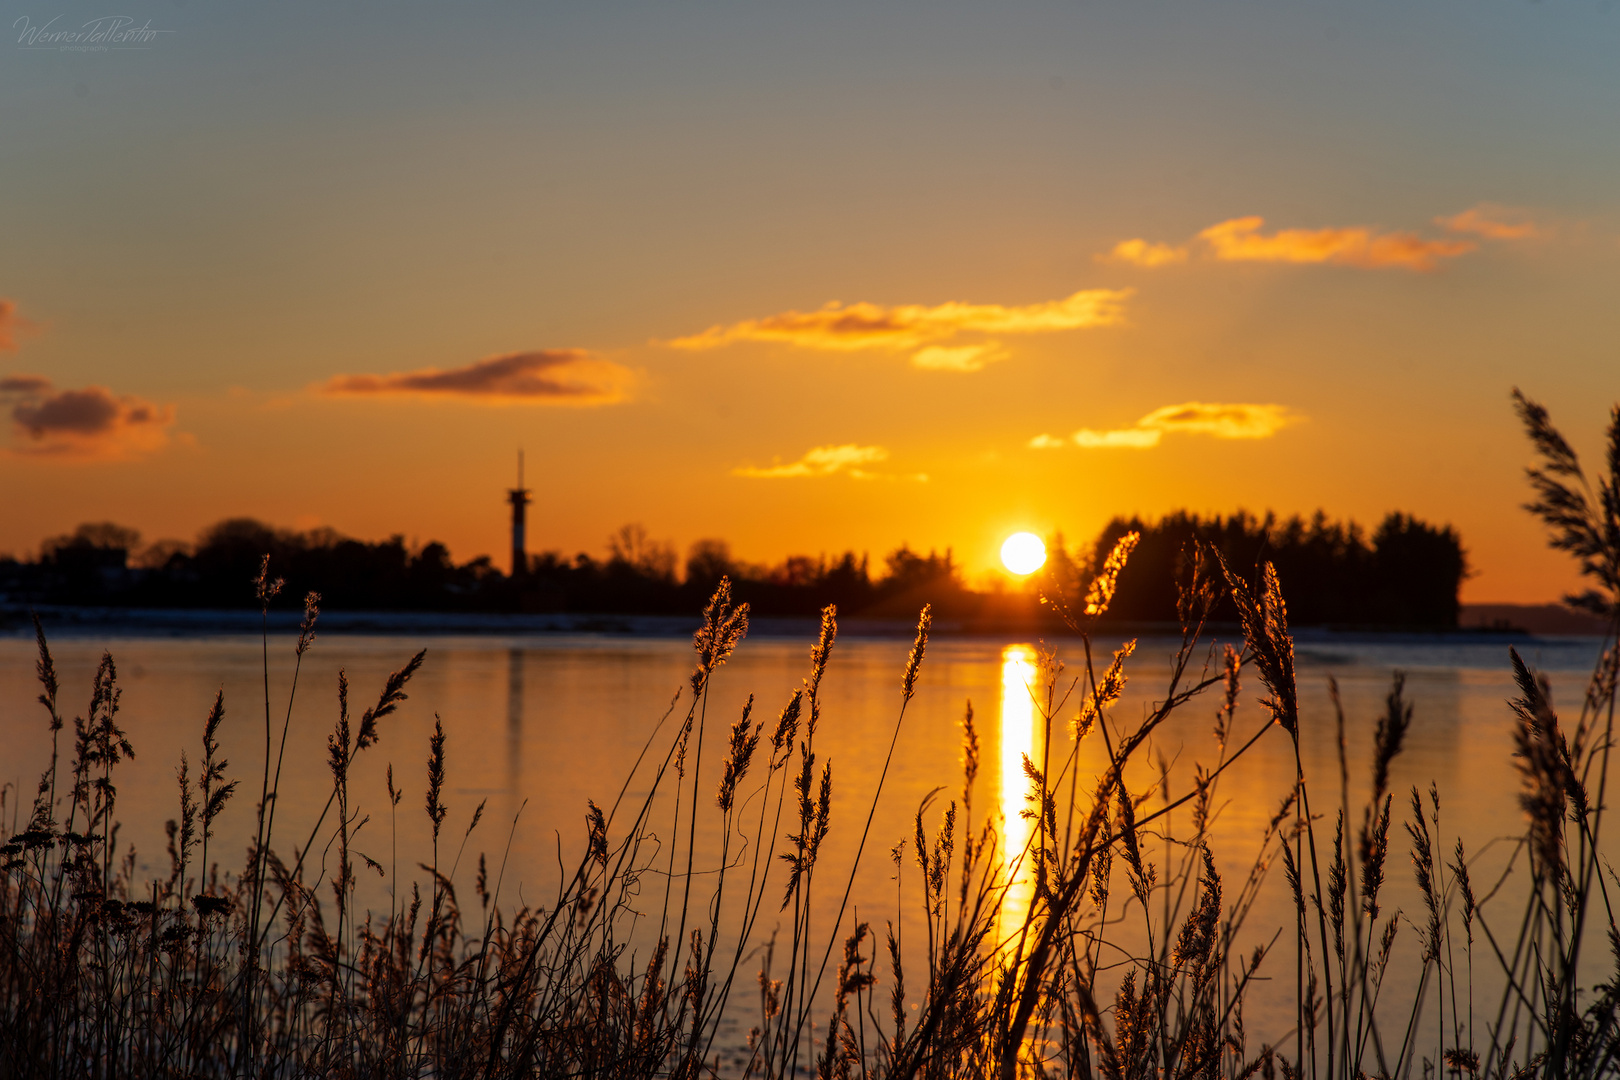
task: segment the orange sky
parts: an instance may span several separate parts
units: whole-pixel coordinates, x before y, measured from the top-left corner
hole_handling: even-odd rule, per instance
[[[630,521],[677,545],[722,536],[742,558],[951,546],[973,574],[990,573],[1002,538],[1019,528],[1088,539],[1115,513],[1324,510],[1372,525],[1390,509],[1457,526],[1477,568],[1465,600],[1544,602],[1575,585],[1571,569],[1521,509],[1527,449],[1507,401],[1514,384],[1542,401],[1590,462],[1620,385],[1614,347],[1620,239],[1611,182],[1620,154],[1617,16],[1494,5],[1435,14],[1373,4],[1351,16],[1256,4],[1225,18],[1194,4],[1161,18],[1133,9],[742,8],[420,11],[388,19],[297,5],[151,10],[165,36],[145,50],[88,54],[30,48],[0,70],[0,179],[11,198],[0,266],[0,402],[11,425],[0,461],[0,552],[24,553],[82,521],[107,519],[182,540],[226,515],[450,544],[457,559],[501,551],[516,449],[529,455],[531,548],[603,553],[609,532]]]

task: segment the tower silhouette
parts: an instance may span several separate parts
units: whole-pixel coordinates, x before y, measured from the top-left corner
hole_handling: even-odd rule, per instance
[[[518,472],[517,487],[508,491],[507,500],[511,507],[511,578],[516,579],[526,576],[528,570],[525,529],[526,507],[530,501],[529,489],[523,487],[523,452],[518,450]]]

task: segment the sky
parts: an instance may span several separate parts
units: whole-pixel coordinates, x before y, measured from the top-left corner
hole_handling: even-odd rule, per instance
[[[1001,539],[1017,529],[1087,541],[1116,514],[1324,511],[1371,527],[1392,510],[1457,527],[1471,556],[1466,602],[1550,602],[1577,580],[1523,509],[1528,450],[1508,397],[1515,385],[1540,402],[1594,467],[1620,383],[1620,123],[1620,14],[1605,4],[1164,2],[527,4],[121,3],[121,23],[96,4],[3,2],[0,47],[0,411],[0,551],[29,557],[45,538],[103,519],[182,541],[226,516],[449,545],[457,560],[503,552],[517,450],[526,454],[531,549],[604,554],[610,533],[632,521],[678,546],[723,537],[742,559],[949,547],[975,580],[991,582]]]

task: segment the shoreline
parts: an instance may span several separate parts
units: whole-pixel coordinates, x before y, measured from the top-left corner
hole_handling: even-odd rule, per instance
[[[660,638],[688,638],[702,623],[698,616],[561,613],[322,611],[317,632],[333,635],[410,636],[594,635]],[[263,625],[260,612],[249,609],[208,609],[41,606],[35,609],[0,606],[0,637],[32,637],[31,611],[37,611],[52,639],[106,635],[181,638],[219,634],[259,635]],[[1519,626],[1463,626],[1453,630],[1382,629],[1365,627],[1301,626],[1292,631],[1298,643],[1367,641],[1459,644],[1600,638],[1603,634]],[[940,637],[1066,638],[1073,632],[1053,622],[971,620],[935,617],[930,633]],[[914,620],[840,616],[839,633],[850,637],[909,639],[915,632]],[[814,638],[819,620],[812,616],[758,616],[751,619],[751,637]],[[1118,622],[1099,625],[1099,633],[1145,637],[1179,636],[1179,628],[1167,624]],[[296,610],[270,611],[267,624],[272,635],[297,634],[301,613]],[[1219,637],[1242,637],[1238,624],[1209,623],[1205,631]]]

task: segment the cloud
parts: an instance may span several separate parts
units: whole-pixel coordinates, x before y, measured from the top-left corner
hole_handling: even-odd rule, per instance
[[[1130,427],[1108,430],[1081,429],[1065,440],[1042,433],[1026,444],[1032,449],[1054,449],[1071,445],[1089,449],[1104,448],[1146,449],[1158,446],[1166,433],[1204,434],[1223,439],[1257,439],[1270,437],[1282,428],[1303,419],[1282,406],[1273,404],[1207,403],[1197,401],[1161,407],[1143,417]]]
[[[132,395],[115,395],[103,386],[58,390],[43,376],[18,374],[0,378],[0,396],[11,403],[10,415],[14,426],[14,454],[111,459],[134,457],[160,448],[168,443],[176,412],[172,406],[158,406]]]
[[[1470,233],[1489,239],[1498,240],[1527,239],[1542,236],[1543,232],[1528,216],[1526,212],[1495,204],[1482,202],[1455,215],[1435,219],[1436,223],[1455,232]]]
[[[1158,445],[1162,434],[1160,429],[1136,427],[1132,428],[1098,431],[1087,429],[1081,429],[1072,436],[1074,444],[1083,448],[1150,448]]]
[[[402,395],[461,399],[495,404],[516,403],[577,405],[604,405],[622,400],[633,376],[628,369],[580,350],[568,349],[517,353],[498,356],[449,370],[429,369],[384,375],[339,375],[323,386],[324,393],[341,395]]]
[[[960,346],[927,346],[911,356],[912,365],[921,369],[961,372],[973,372],[983,369],[987,364],[1006,358],[1007,354],[996,340],[980,344]]]
[[[1203,433],[1226,439],[1255,439],[1269,437],[1295,420],[1284,406],[1273,404],[1225,404],[1189,402],[1184,404],[1161,407],[1139,420],[1137,427],[1172,432]]]
[[[902,477],[870,471],[862,467],[887,460],[889,453],[884,447],[852,444],[818,446],[808,451],[797,461],[764,468],[748,466],[739,467],[732,470],[733,475],[757,479],[774,479],[830,476],[841,472],[859,480],[882,479],[907,479],[926,482],[926,473]]]
[[[0,298],[0,351],[15,351],[19,348],[17,340],[20,334],[32,332],[38,329],[38,325],[20,315],[15,302],[7,299]]]
[[[1441,259],[1452,258],[1474,250],[1477,245],[1465,240],[1429,240],[1408,232],[1377,233],[1365,226],[1335,227],[1316,229],[1282,229],[1268,235],[1259,232],[1265,220],[1257,215],[1231,219],[1202,230],[1197,236],[1208,244],[1214,258],[1224,261],[1249,261],[1303,263],[1336,263],[1367,268],[1398,268],[1416,271],[1432,270]]]
[[[1043,333],[1115,325],[1123,320],[1123,307],[1133,290],[1096,289],[1079,291],[1063,299],[1023,306],[950,302],[934,306],[908,305],[888,307],[866,302],[844,305],[835,301],[814,312],[790,311],[724,326],[717,325],[700,333],[667,342],[673,347],[690,350],[710,349],[742,341],[773,342],[824,350],[905,349],[943,340],[964,332],[1006,333]]]
[[[1284,229],[1264,234],[1262,216],[1246,216],[1223,221],[1204,229],[1194,237],[1205,257],[1220,261],[1278,262],[1300,264],[1331,263],[1373,269],[1393,268],[1414,271],[1431,271],[1443,260],[1461,256],[1477,249],[1475,241],[1459,239],[1433,239],[1402,231],[1380,232],[1366,225],[1307,229]],[[1496,239],[1535,235],[1534,226],[1503,218],[1514,213],[1486,203],[1449,218],[1437,219],[1438,223],[1455,232],[1469,232]],[[1192,253],[1187,245],[1177,246],[1134,238],[1118,242],[1110,252],[1097,256],[1100,261],[1124,263],[1152,269],[1186,261]]]
[[[1118,242],[1108,254],[1098,256],[1100,261],[1128,264],[1146,268],[1153,268],[1182,263],[1188,260],[1189,254],[1187,247],[1147,241],[1139,237]]]
[[[51,381],[43,376],[22,374],[0,377],[0,394],[36,394],[48,391],[51,387]]]

